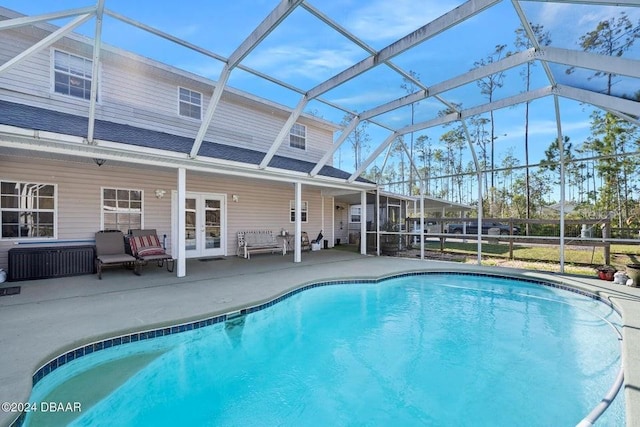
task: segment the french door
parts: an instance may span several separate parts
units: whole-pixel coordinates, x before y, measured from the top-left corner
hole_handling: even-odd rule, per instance
[[[187,258],[195,258],[220,255],[226,255],[226,195],[222,194],[199,193],[187,192],[185,202],[185,254]]]

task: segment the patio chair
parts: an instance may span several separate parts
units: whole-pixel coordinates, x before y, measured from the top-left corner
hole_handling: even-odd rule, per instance
[[[150,261],[156,261],[158,267],[163,267],[166,260],[167,272],[174,272],[175,260],[171,255],[166,253],[165,249],[161,245],[155,229],[138,229],[130,231],[130,236],[128,236],[128,241],[130,248],[131,254],[138,260],[141,265],[145,265]]]
[[[105,265],[118,265],[129,266],[133,265],[134,274],[139,275],[138,267],[138,263],[135,257],[126,253],[124,237],[122,232],[118,230],[108,230],[95,232],[96,254],[96,260],[95,260],[98,277],[101,281],[102,270]]]
[[[310,249],[313,251],[320,250],[321,248],[322,241],[323,237],[322,231],[321,230],[315,240],[312,240],[310,243]]]
[[[310,241],[307,233],[303,231],[301,234],[301,250],[305,250],[305,248],[309,250],[311,250],[311,243]]]
[[[309,250],[313,250],[313,245],[320,245],[324,236],[323,235],[322,230],[321,230],[315,240],[310,241],[307,232],[302,231],[301,236],[301,250],[305,250],[305,248]]]
[[[323,235],[322,230],[321,230],[315,240],[311,241],[312,244],[321,244],[322,240],[324,236]]]

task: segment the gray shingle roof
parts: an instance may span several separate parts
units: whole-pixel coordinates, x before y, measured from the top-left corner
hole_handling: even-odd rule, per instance
[[[0,100],[0,124],[24,128],[70,135],[81,137],[86,137],[88,130],[88,118],[37,107],[29,106]],[[189,154],[193,143],[193,139],[161,132],[100,120],[95,120],[94,138],[98,139],[132,145]],[[239,147],[217,143],[210,141],[204,141],[198,154],[201,156],[256,165],[262,161],[266,153]],[[276,155],[270,160],[269,167],[299,172],[308,173],[313,169],[316,163]],[[351,173],[326,165],[320,170],[319,175],[347,180]],[[358,177],[358,182],[372,182]]]

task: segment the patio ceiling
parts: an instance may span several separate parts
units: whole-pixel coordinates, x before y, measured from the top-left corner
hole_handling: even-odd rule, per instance
[[[266,11],[264,19],[249,29],[239,16],[224,17],[239,22],[238,34],[231,35],[237,42],[227,56],[110,8],[111,0],[98,0],[94,5],[59,11],[45,11],[0,22],[0,31],[31,24],[57,22],[59,29],[0,66],[0,75],[71,32],[89,33],[94,44],[94,68],[98,66],[107,25],[115,26],[125,24],[190,53],[200,55],[221,66],[219,73],[210,80],[213,94],[199,130],[191,144],[189,158],[196,162],[202,155],[201,146],[208,127],[215,121],[218,101],[235,74],[247,75],[276,87],[283,93],[282,97],[266,96],[258,90],[234,85],[249,93],[289,107],[290,115],[258,165],[258,169],[266,169],[297,119],[309,108],[322,108],[321,116],[337,123],[340,114],[351,116],[332,147],[307,175],[314,178],[326,164],[332,161],[337,151],[361,123],[367,123],[385,133],[378,133],[366,158],[361,161],[344,182],[352,183],[394,144],[404,145],[398,137],[460,121],[465,129],[468,118],[544,98],[552,98],[556,108],[555,118],[559,135],[562,128],[558,99],[567,99],[597,107],[637,124],[640,113],[640,102],[628,97],[640,88],[640,55],[635,48],[621,57],[582,52],[564,41],[542,46],[535,35],[533,16],[542,18],[541,8],[552,4],[557,15],[547,20],[560,19],[569,27],[583,7],[597,7],[613,16],[623,12],[636,20],[640,3],[636,1],[569,1],[525,1],[475,0],[446,2],[446,10],[442,2],[424,1],[418,7],[438,11],[439,15],[432,19],[415,23],[416,18],[408,13],[404,18],[414,23],[412,29],[403,36],[384,44],[361,28],[348,24],[343,13],[364,13],[367,4],[337,7],[330,2],[316,7],[311,1],[295,0],[273,1],[259,4]],[[292,25],[296,30],[296,37],[327,38],[327,49],[353,49],[353,60],[332,73],[333,68],[325,67],[322,79],[317,72],[301,86],[300,79],[288,79],[261,66],[255,56],[268,54],[271,39],[291,31]],[[469,58],[480,58],[493,48],[492,25],[506,25],[521,27],[530,45],[494,61],[487,61],[472,69],[468,66],[450,65],[434,44],[458,38],[471,21],[484,26],[486,32],[467,40]],[[513,89],[510,93],[485,103],[478,94],[461,108],[458,97],[461,92],[478,92],[477,81],[500,72],[517,72],[532,62],[541,66],[533,86],[526,90]],[[375,81],[403,83],[412,90],[391,90],[384,101],[378,99],[357,104],[350,101],[348,95],[366,95]],[[588,71],[617,75],[623,83],[607,94],[593,84]],[[86,144],[94,144],[96,92],[94,85],[89,108]],[[432,105],[408,121],[406,111],[428,101]],[[425,57],[420,74],[430,74],[425,80],[418,78],[412,59]],[[497,16],[511,16],[511,22],[494,22]],[[68,2],[45,3],[49,9]],[[468,150],[475,150],[467,130]],[[410,160],[417,173],[415,159]],[[114,2],[114,7],[127,8]],[[244,7],[254,7],[249,1]],[[460,54],[451,50],[451,56]]]
[[[467,205],[437,198],[424,196],[424,210],[431,213],[452,212],[458,213],[462,212],[471,211],[474,207]],[[334,197],[335,202],[351,205],[359,205],[361,202],[360,193],[336,190],[323,190],[323,195]],[[404,196],[394,193],[383,191],[379,191],[379,196],[381,200],[388,199],[386,200],[403,201],[408,203],[411,211],[419,212],[420,208],[420,197]],[[370,192],[367,196],[367,204],[375,204],[375,194]]]

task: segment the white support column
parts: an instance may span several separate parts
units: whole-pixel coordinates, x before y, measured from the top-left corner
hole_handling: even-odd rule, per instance
[[[556,119],[558,144],[560,163],[560,246],[559,251],[560,273],[564,273],[564,267],[565,255],[564,251],[565,245],[565,168],[564,141],[561,125],[560,110],[558,97],[557,94],[554,98],[555,111]]]
[[[295,227],[294,238],[295,242],[294,247],[294,263],[301,263],[301,209],[302,205],[301,186],[301,182],[295,182],[295,190],[294,201],[295,207]]]
[[[379,185],[376,189],[375,210],[376,235],[376,256],[380,256],[381,252],[380,247],[380,195],[379,193],[380,189]]]
[[[366,233],[367,211],[367,204],[366,191],[361,191],[361,213],[360,236],[361,234],[360,243],[360,252],[362,255],[366,255],[366,247],[367,247],[366,243],[367,237]]]
[[[420,240],[420,260],[424,260],[425,253],[424,240],[425,232],[424,209],[424,189],[425,185],[424,183],[424,179],[421,179],[420,182],[420,224],[421,231]]]
[[[177,239],[174,240],[177,241],[177,277],[184,277],[186,274],[186,253],[185,249],[186,241],[185,231],[186,227],[186,219],[185,215],[186,201],[186,168],[179,168],[177,180],[178,181],[177,190]]]

